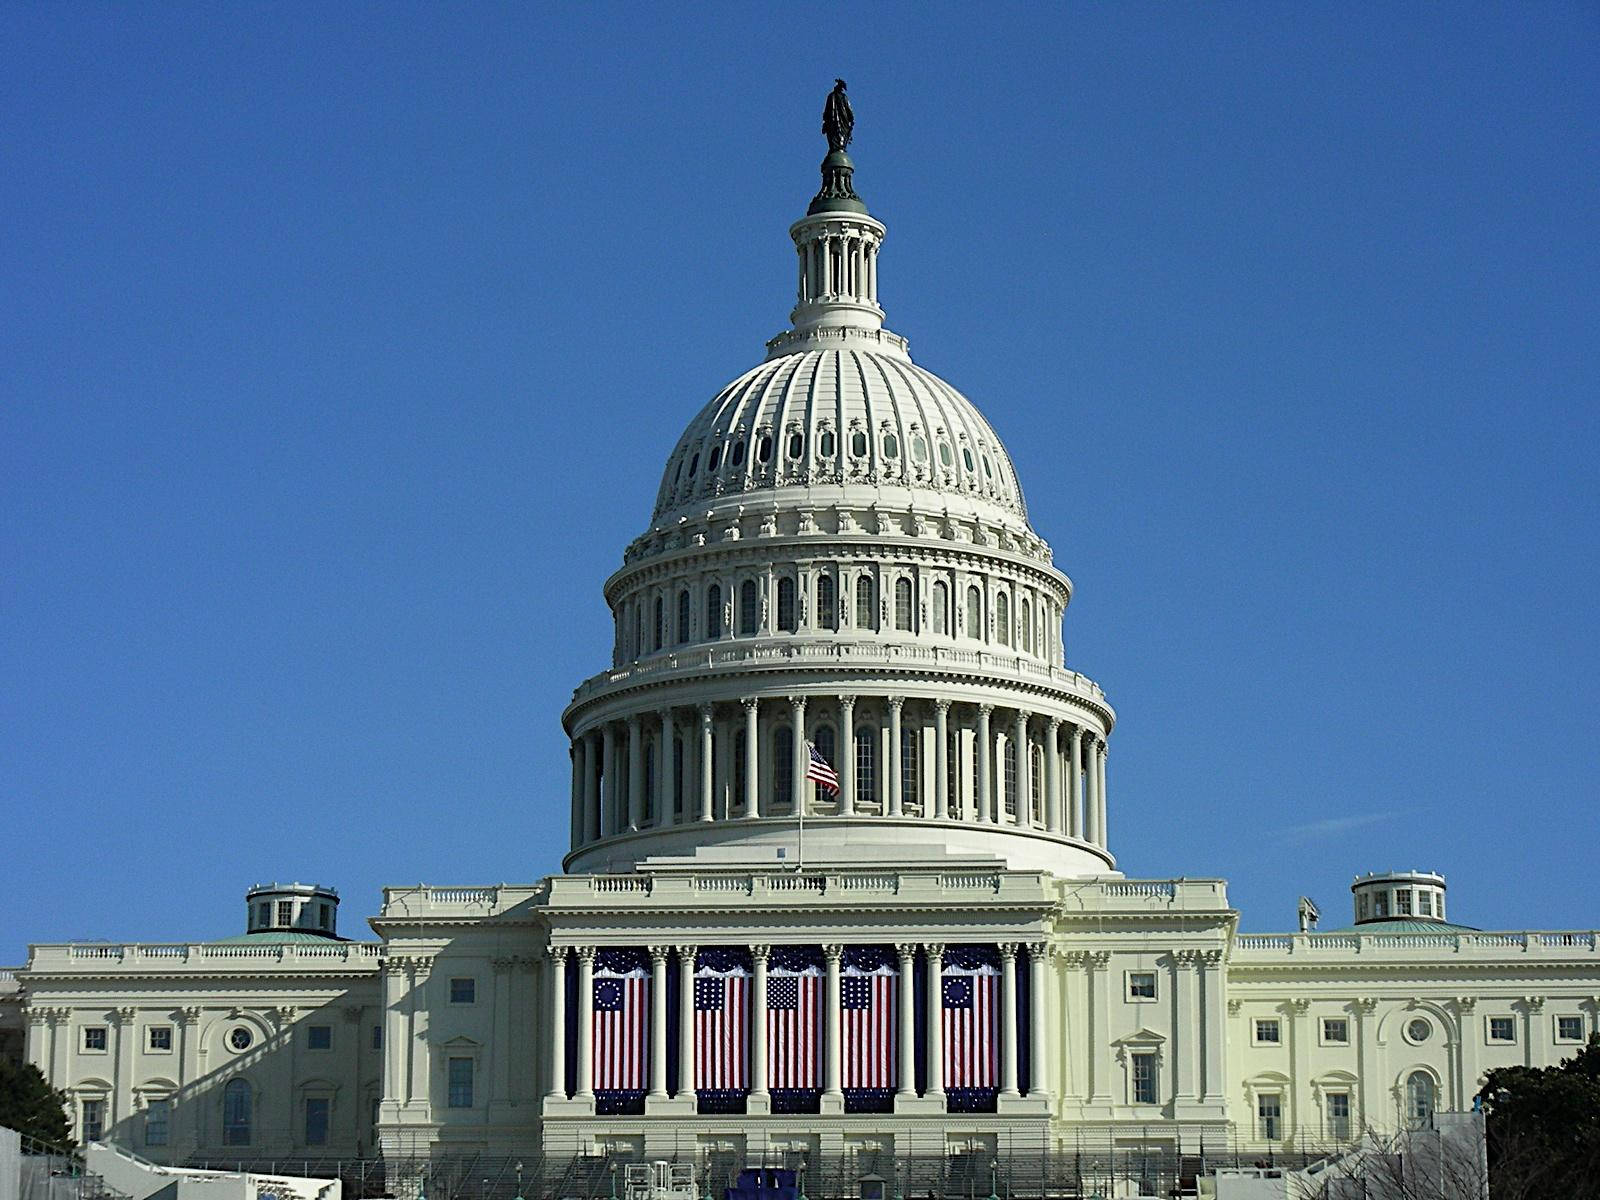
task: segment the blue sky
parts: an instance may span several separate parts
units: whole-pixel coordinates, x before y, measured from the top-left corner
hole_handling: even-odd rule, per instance
[[[1016,458],[1035,523],[1078,588],[1066,622],[1069,664],[1101,680],[1120,713],[1110,766],[1112,843],[1129,875],[1225,876],[1245,929],[1285,928],[1302,892],[1342,924],[1353,873],[1399,866],[1446,871],[1457,919],[1494,928],[1600,926],[1596,884],[1600,380],[1600,12],[1593,5],[863,6],[28,5],[0,4],[0,611],[0,792],[9,829],[0,890],[0,963],[21,961],[29,940],[202,938],[241,931],[243,888],[270,877],[314,878],[343,890],[345,932],[364,932],[382,884],[526,882],[558,867],[570,773],[558,716],[574,684],[605,665],[611,639],[599,585],[646,521],[665,456],[692,413],[784,326],[794,275],[786,230],[815,189],[822,96],[842,74],[857,108],[857,187],[889,228],[880,285],[892,329],[986,412]]]

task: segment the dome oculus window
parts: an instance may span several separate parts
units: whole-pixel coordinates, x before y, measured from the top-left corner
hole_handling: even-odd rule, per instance
[[[236,1052],[242,1052],[249,1049],[254,1043],[254,1033],[246,1026],[237,1026],[229,1031],[227,1040],[230,1048]]]
[[[919,464],[927,460],[927,444],[925,439],[919,435],[912,437],[911,446],[911,455],[913,460]]]
[[[787,443],[787,458],[792,459],[799,459],[803,453],[804,439],[799,432],[790,433]]]
[[[713,448],[708,461],[708,470],[713,472],[717,470],[721,460],[721,445]]]
[[[825,431],[820,435],[819,444],[819,455],[824,458],[832,458],[835,454],[835,437],[832,431]]]
[[[883,445],[884,454],[887,459],[893,460],[898,458],[899,454],[899,445],[898,440],[894,434],[888,434],[884,436]]]
[[[938,446],[939,459],[942,466],[947,469],[953,466],[953,456],[951,448],[948,443],[940,442]]]
[[[864,458],[867,454],[867,439],[865,433],[858,430],[853,433],[851,439],[851,453],[853,457]]]
[[[983,466],[986,477],[993,478],[993,471],[991,461],[988,455],[983,455]]]
[[[732,466],[739,466],[743,464],[745,453],[745,442],[741,439],[735,443],[731,453],[729,461]]]
[[[975,470],[974,460],[970,449],[963,447],[962,452],[962,457],[964,465],[967,471],[971,472]]]
[[[771,461],[773,449],[773,441],[769,435],[762,435],[757,444],[757,459],[763,464]]]

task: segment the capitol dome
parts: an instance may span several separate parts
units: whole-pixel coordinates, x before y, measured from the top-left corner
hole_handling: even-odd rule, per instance
[[[877,266],[886,230],[853,191],[853,163],[837,146],[822,163],[823,189],[788,231],[797,253],[796,298],[787,330],[767,342],[765,360],[724,387],[692,418],[668,456],[650,521],[604,586],[614,630],[611,667],[580,684],[562,719],[573,743],[570,872],[629,872],[640,866],[932,864],[1097,875],[1114,870],[1106,833],[1105,760],[1114,714],[1097,683],[1066,667],[1062,625],[1073,587],[1030,522],[1012,460],[989,423],[960,391],[912,361],[906,339],[884,327]]]

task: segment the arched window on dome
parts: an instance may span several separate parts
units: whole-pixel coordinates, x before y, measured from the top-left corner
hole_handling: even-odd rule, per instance
[[[857,579],[855,587],[855,623],[858,628],[866,630],[875,629],[877,625],[876,614],[876,603],[874,582],[870,576],[864,574]]]
[[[708,472],[715,472],[720,464],[722,451],[721,444],[713,447],[707,462],[707,466]]]
[[[658,651],[663,647],[665,639],[665,621],[664,598],[658,595],[654,600],[653,609],[653,637],[651,647],[653,651]]]
[[[918,730],[913,725],[902,725],[900,750],[901,792],[903,810],[909,811],[915,808],[920,810],[921,800],[920,784],[921,780]]]
[[[699,462],[699,453],[695,452],[690,458],[688,470],[688,478],[692,481],[696,475]]]
[[[832,459],[835,455],[836,444],[835,435],[832,430],[825,430],[820,433],[818,441],[818,456],[825,459]]]
[[[999,644],[1006,646],[1011,646],[1010,613],[1009,599],[1006,592],[1002,591],[997,594],[996,601],[996,639]]]
[[[793,578],[783,577],[777,581],[777,615],[778,627],[781,632],[792,633],[797,632],[796,599],[796,586]]]
[[[876,761],[877,731],[869,725],[856,729],[854,736],[856,804],[867,809],[877,804],[877,784]]]
[[[249,1146],[252,1140],[253,1097],[251,1084],[243,1078],[234,1078],[225,1085],[223,1096],[223,1143],[230,1146]]]
[[[941,466],[947,470],[953,466],[953,456],[951,448],[949,444],[941,440],[938,444],[938,453]]]
[[[1014,818],[1017,811],[1018,749],[1014,739],[1007,736],[1003,759],[1004,812],[1010,817]]]
[[[1021,648],[1027,653],[1033,653],[1034,632],[1032,616],[1032,607],[1030,601],[1024,597],[1020,604],[1019,627],[1022,644]]]
[[[868,443],[866,433],[859,429],[852,432],[851,437],[851,455],[856,458],[866,458],[868,450]]]
[[[691,635],[690,623],[691,605],[690,594],[687,587],[679,590],[677,601],[677,618],[676,641],[680,645],[689,642]]]
[[[1435,1109],[1436,1091],[1433,1079],[1426,1072],[1418,1070],[1409,1075],[1406,1084],[1406,1125],[1414,1130],[1432,1128]]]
[[[798,430],[790,433],[787,442],[787,457],[792,460],[800,459],[803,455],[804,443],[803,435]]]
[[[982,597],[981,589],[975,584],[967,587],[966,614],[966,632],[968,637],[981,641],[985,639]]]
[[[912,584],[909,579],[902,577],[895,582],[895,624],[897,629],[910,631],[913,627],[913,593]]]
[[[754,580],[746,580],[740,585],[739,602],[739,623],[738,632],[740,636],[753,636],[758,632],[759,616],[759,603],[758,586]]]
[[[729,457],[729,464],[736,467],[742,465],[744,461],[746,443],[742,438],[735,442]]]
[[[948,622],[949,612],[949,590],[947,584],[940,579],[933,584],[933,631],[940,636],[949,636]]]
[[[706,635],[708,639],[717,639],[723,635],[723,605],[722,590],[719,584],[712,583],[707,590],[706,609]]]
[[[899,458],[899,443],[897,437],[892,433],[884,435],[883,444],[883,451],[885,459],[893,461]]]
[[[777,804],[783,806],[792,806],[794,797],[793,758],[793,729],[786,725],[774,729],[772,738],[774,797]]]
[[[773,441],[770,435],[764,434],[758,439],[756,457],[760,463],[765,464],[771,461],[773,449]]]
[[[816,586],[816,598],[817,624],[822,628],[828,630],[836,630],[838,620],[838,610],[835,592],[835,581],[830,573],[824,571],[818,575]]]

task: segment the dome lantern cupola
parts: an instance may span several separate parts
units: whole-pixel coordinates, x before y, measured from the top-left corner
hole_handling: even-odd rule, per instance
[[[288,883],[255,884],[247,893],[247,930],[249,934],[279,934],[289,932],[320,935],[337,939],[336,917],[339,898],[335,889],[319,884]]]

